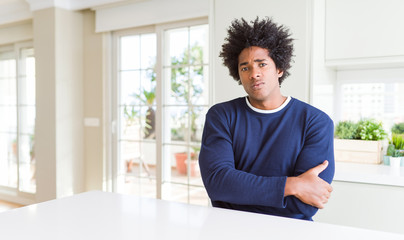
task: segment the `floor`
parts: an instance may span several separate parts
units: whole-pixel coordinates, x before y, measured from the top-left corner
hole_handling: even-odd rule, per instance
[[[4,201],[0,200],[0,213],[5,211],[17,208],[24,206],[22,205],[17,204]]]
[[[202,182],[199,171],[199,166],[196,172],[190,172],[194,173],[188,177],[186,173],[179,173],[176,168],[171,169],[170,176],[170,180],[165,181],[162,186],[162,199],[166,200],[186,203],[196,205],[209,206],[210,201]],[[148,166],[146,172],[143,166],[139,169],[139,165],[134,164],[131,169],[131,171],[123,176],[118,186],[118,192],[129,194],[140,195],[144,197],[149,197],[153,198],[156,197],[156,169],[152,166]]]

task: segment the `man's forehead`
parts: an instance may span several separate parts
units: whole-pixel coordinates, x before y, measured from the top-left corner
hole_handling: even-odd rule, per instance
[[[257,47],[252,47],[248,48],[245,48],[239,55],[238,59],[239,63],[246,62],[254,61],[255,62],[259,62],[270,59],[268,49]]]

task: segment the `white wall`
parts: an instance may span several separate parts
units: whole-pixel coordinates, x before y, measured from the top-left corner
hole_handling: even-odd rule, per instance
[[[102,190],[103,183],[104,163],[104,132],[102,126],[107,125],[104,121],[103,115],[107,109],[108,104],[103,104],[107,101],[103,97],[103,90],[108,91],[109,88],[104,89],[102,68],[103,64],[103,51],[99,50],[103,48],[102,33],[95,33],[95,13],[89,10],[84,12],[84,23],[83,30],[84,34],[83,53],[84,70],[83,89],[83,112],[84,118],[98,119],[100,122],[99,126],[84,126],[84,157],[85,171],[84,175],[85,179],[85,190]]]
[[[37,110],[35,131],[36,141],[35,151],[36,159],[37,192],[36,197],[39,202],[77,193],[83,191],[83,109],[82,105],[83,99],[83,58],[82,54],[83,48],[83,38],[82,17],[80,13],[54,8],[50,8],[34,12],[34,43],[36,62],[36,106]]]
[[[326,4],[326,0],[314,0],[313,9],[313,29],[312,48],[311,71],[311,86],[310,103],[314,106],[324,111],[333,119],[335,119],[335,110],[334,99],[336,92],[336,70],[326,66],[325,61],[325,50],[326,17],[325,8]]]
[[[36,64],[36,108],[35,137],[36,141],[35,146],[35,151],[36,159],[41,159],[36,162],[36,178],[37,190],[36,197],[38,202],[56,198],[56,137],[55,130],[56,126],[55,115],[55,66],[54,51],[55,39],[54,34],[55,22],[48,19],[54,14],[49,11],[34,12],[33,28],[35,29],[34,34],[34,44]]]
[[[58,184],[57,193],[58,197],[79,193],[84,190],[83,183],[84,178],[83,173],[83,71],[83,20],[82,13],[65,10],[56,8],[56,23],[55,30],[56,44],[55,48],[56,66],[56,122],[57,160],[57,180]]]
[[[305,0],[298,1],[292,0],[255,0],[246,2],[241,0],[213,0],[210,18],[212,23],[210,27],[213,28],[212,51],[214,55],[212,64],[214,68],[213,78],[215,91],[214,98],[215,103],[224,101],[246,95],[242,87],[229,76],[227,68],[222,65],[222,61],[218,56],[227,33],[227,29],[233,19],[242,17],[248,20],[253,20],[258,16],[261,18],[266,16],[272,17],[274,21],[289,28],[294,39],[295,53],[294,62],[291,69],[291,74],[282,85],[282,94],[289,95],[304,101],[309,101],[310,56],[311,54],[310,46],[311,34],[311,0]]]

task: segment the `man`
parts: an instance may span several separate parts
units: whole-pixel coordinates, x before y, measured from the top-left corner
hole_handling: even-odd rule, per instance
[[[213,206],[301,219],[312,220],[312,216],[327,203],[332,190],[331,183],[334,173],[333,128],[333,122],[324,112],[294,98],[283,96],[279,86],[288,75],[293,52],[293,45],[288,30],[282,26],[278,26],[270,19],[266,18],[261,20],[257,19],[250,24],[243,19],[233,21],[228,31],[228,35],[220,53],[224,63],[229,69],[230,75],[243,86],[248,96],[215,105],[207,112],[199,160],[203,181]]]

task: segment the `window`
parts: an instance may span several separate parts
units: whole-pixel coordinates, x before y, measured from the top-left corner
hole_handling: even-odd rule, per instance
[[[165,54],[163,54],[163,90],[164,97],[163,106],[163,177],[163,199],[182,201],[190,203],[201,204],[206,203],[206,194],[200,176],[197,158],[199,154],[200,144],[205,114],[209,105],[208,84],[208,25],[199,25],[173,29],[164,31],[164,38]]]
[[[34,137],[35,115],[35,68],[34,49],[28,44],[16,44],[12,46],[0,48],[0,117],[0,157],[0,188],[11,189],[16,192],[36,193],[35,170]]]
[[[201,179],[197,159],[199,152],[201,138],[205,114],[209,105],[208,57],[208,26],[205,20],[197,20],[190,22],[156,26],[124,31],[115,32],[113,37],[116,54],[117,68],[114,74],[116,78],[113,88],[113,122],[117,123],[116,132],[113,136],[114,145],[112,162],[113,186],[114,191],[189,203],[207,205],[208,198]]]
[[[119,37],[119,53],[120,57],[118,75],[118,96],[119,101],[118,106],[119,115],[118,148],[118,176],[117,191],[121,192],[132,193],[154,197],[156,194],[156,177],[155,168],[149,167],[156,165],[155,117],[156,107],[155,95],[156,93],[156,33],[143,33],[145,34],[124,35]]]
[[[351,70],[339,71],[337,75],[338,89],[337,99],[339,103],[338,112],[339,120],[348,120],[357,121],[363,118],[372,118],[383,122],[384,129],[389,133],[394,123],[404,122],[404,96],[402,93],[404,90],[404,69],[393,69],[363,70]]]

